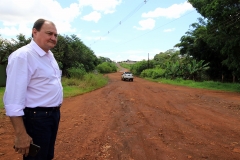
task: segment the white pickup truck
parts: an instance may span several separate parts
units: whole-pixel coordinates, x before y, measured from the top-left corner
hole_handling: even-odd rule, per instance
[[[121,75],[121,80],[126,81],[124,80],[133,81],[133,77],[134,78],[132,73],[130,72],[123,72],[122,77]]]

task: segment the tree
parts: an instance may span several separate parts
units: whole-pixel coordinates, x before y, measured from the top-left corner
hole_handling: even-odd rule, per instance
[[[7,63],[7,59],[9,55],[13,52],[12,45],[10,42],[4,39],[3,40],[0,36],[0,65],[6,65]]]
[[[99,64],[99,60],[92,50],[83,43],[76,35],[66,36],[59,35],[58,38],[58,42],[56,46],[52,49],[50,50],[53,52],[56,59],[62,72],[62,75],[66,76],[70,75],[68,73],[69,69],[76,70],[74,69],[79,69],[86,72],[93,71],[98,64]],[[16,39],[12,39],[11,41],[3,39],[0,36],[0,64],[4,64],[3,65],[7,64],[7,59],[10,54],[17,49],[27,44],[31,41],[31,38],[26,38],[23,34],[19,34]],[[108,60],[108,57],[104,59]]]
[[[14,46],[14,50],[18,50],[16,49],[20,48],[25,45],[29,44],[31,42],[31,38],[27,38],[26,40],[25,35],[21,34],[20,34],[16,36],[16,40],[14,39],[12,39],[12,43]]]
[[[110,62],[111,64],[112,60],[109,58],[100,56],[98,57],[99,63],[99,64],[105,62]]]
[[[17,37],[16,41],[15,39],[11,39],[11,41],[4,39],[0,37],[0,64],[6,65],[7,64],[8,56],[13,52],[19,48],[27,44],[31,41],[31,38],[26,39],[24,35],[22,34],[20,34],[15,37]]]
[[[174,46],[180,48],[180,53],[181,55],[185,55],[187,57],[192,57],[192,58],[197,60],[198,61],[203,60],[207,63],[209,63],[209,70],[207,70],[207,74],[213,79],[220,79],[221,76],[225,74],[226,75],[232,72],[225,66],[224,66],[222,62],[228,57],[225,55],[221,54],[219,47],[217,48],[212,46],[212,45],[209,41],[212,37],[208,34],[207,27],[207,23],[201,18],[199,18],[199,23],[195,23],[191,24],[191,28],[186,33],[186,35],[182,36],[179,43]]]
[[[95,68],[98,64],[98,60],[96,56],[93,51],[89,48],[75,35],[67,36],[63,36],[59,35],[58,38],[58,42],[57,44],[52,50],[61,69],[62,69],[63,75],[68,75],[68,69],[71,68],[83,68],[88,72],[95,69]]]
[[[154,57],[155,65],[159,65],[160,67],[164,69],[165,68],[166,68],[167,63],[170,62],[170,61],[175,63],[176,62],[181,58],[179,57],[180,53],[179,50],[174,49],[170,49],[164,52],[160,52],[160,53],[155,55]]]
[[[130,71],[135,75],[140,75],[143,70],[147,69],[154,68],[154,64],[153,60],[150,60],[149,62],[145,60],[141,61],[140,61],[130,66]]]
[[[222,62],[223,65],[227,66],[230,71],[235,74],[240,74],[240,56],[239,52],[240,48],[240,5],[239,0],[188,0],[197,10],[203,17],[207,19],[208,23],[207,24],[207,32],[208,36],[206,42],[213,50],[217,50],[226,58]]]

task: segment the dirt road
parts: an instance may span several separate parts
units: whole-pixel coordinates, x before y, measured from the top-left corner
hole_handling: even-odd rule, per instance
[[[240,160],[240,94],[205,90],[182,87],[150,82],[136,77],[133,82],[120,81],[121,72],[109,74],[110,81],[108,85],[95,91],[83,95],[65,99],[61,109],[62,114],[60,126],[56,144],[56,151],[55,160],[175,160],[184,160],[188,159],[197,160]],[[21,157],[12,150],[13,141],[13,131],[8,118],[4,117],[0,119],[0,160],[14,160]]]

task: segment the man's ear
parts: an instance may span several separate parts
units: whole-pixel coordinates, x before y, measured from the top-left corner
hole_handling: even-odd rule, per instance
[[[37,31],[36,28],[33,28],[32,30],[32,34],[33,36],[36,35]]]

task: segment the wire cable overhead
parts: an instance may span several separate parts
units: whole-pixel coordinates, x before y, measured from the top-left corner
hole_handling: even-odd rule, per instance
[[[97,40],[95,41],[91,44],[90,45],[90,46],[97,42],[97,41],[101,40],[101,37],[103,37],[111,33],[112,32],[123,23],[126,21],[144,5],[150,0],[146,1],[148,0],[145,0],[141,3],[132,11],[126,16],[121,20],[113,27],[109,30]]]

